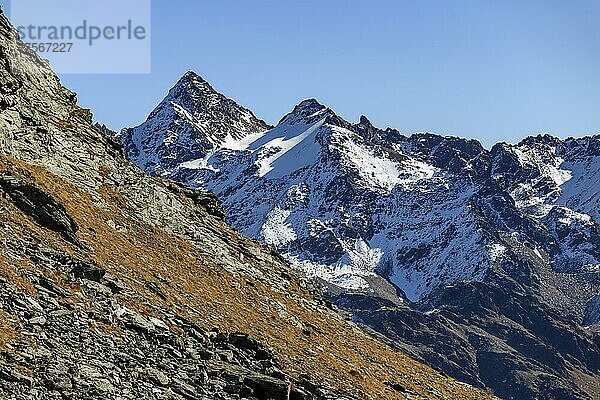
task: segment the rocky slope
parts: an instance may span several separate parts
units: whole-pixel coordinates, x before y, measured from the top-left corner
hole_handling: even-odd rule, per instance
[[[23,45],[4,15],[0,16],[0,398],[22,399],[321,399],[488,398],[487,394],[449,378],[372,339],[338,313],[272,249],[236,233],[223,222],[223,210],[213,195],[157,178],[150,178],[123,157],[120,145],[91,124],[91,113],[78,107],[75,94],[64,88],[46,63]]]
[[[491,389],[501,397],[520,399],[538,398],[575,399],[599,397],[600,359],[599,337],[584,327],[598,324],[600,283],[600,221],[598,213],[598,137],[562,140],[548,136],[530,137],[517,145],[499,144],[487,151],[478,141],[423,133],[406,137],[395,129],[377,129],[364,116],[355,124],[344,120],[312,98],[299,104],[273,128],[256,137],[244,134],[236,146],[224,146],[194,161],[174,154],[174,161],[159,166],[160,175],[216,193],[227,211],[227,221],[239,231],[275,246],[302,274],[322,281],[330,298],[353,313],[355,319],[380,332],[410,354],[464,381]],[[160,151],[161,131],[144,131],[142,148],[127,135],[142,128],[126,130],[121,138],[132,160],[139,153],[152,154]],[[160,105],[141,127],[154,126],[153,116],[160,114]],[[181,90],[179,82],[167,97],[173,103],[180,101],[171,94]],[[183,147],[195,147],[189,141]],[[206,94],[213,98],[212,88]]]

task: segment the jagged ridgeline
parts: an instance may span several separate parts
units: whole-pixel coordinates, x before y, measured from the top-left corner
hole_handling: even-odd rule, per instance
[[[422,133],[406,136],[395,129],[378,129],[364,116],[356,123],[348,122],[313,98],[301,102],[271,128],[250,111],[219,93],[195,72],[187,72],[141,125],[123,130],[119,136],[128,157],[151,175],[161,176],[215,193],[225,208],[226,219],[236,230],[275,247],[299,271],[323,284],[327,298],[350,312],[354,320],[380,332],[408,354],[456,378],[511,399],[600,399],[600,337],[597,332],[600,316],[600,136],[563,140],[547,135],[532,136],[515,145],[500,143],[487,150],[476,140]]]
[[[378,342],[339,315],[306,280],[298,276],[272,249],[236,233],[223,222],[223,212],[214,195],[158,178],[150,178],[122,156],[119,144],[91,123],[91,113],[76,106],[76,95],[63,87],[48,65],[22,44],[4,14],[0,19],[0,399],[345,399],[483,399],[491,396],[443,375]]]

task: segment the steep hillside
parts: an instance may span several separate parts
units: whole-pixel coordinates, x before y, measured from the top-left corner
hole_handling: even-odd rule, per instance
[[[194,187],[215,192],[227,211],[227,221],[240,232],[275,246],[296,269],[324,284],[329,299],[352,312],[354,319],[384,334],[403,350],[461,380],[493,390],[499,396],[509,398],[585,399],[600,396],[596,382],[600,376],[600,345],[594,330],[582,327],[598,324],[600,283],[600,227],[596,207],[599,188],[596,184],[598,137],[563,140],[547,136],[531,137],[516,145],[499,144],[487,151],[478,141],[423,133],[408,137],[393,129],[377,129],[363,116],[357,124],[345,121],[329,108],[311,99],[301,102],[272,129],[236,148],[224,147],[199,160],[180,159],[160,168],[162,175]],[[145,142],[162,136],[161,131],[145,131]],[[128,149],[131,143],[125,134],[120,138]]]
[[[376,341],[339,315],[271,249],[236,233],[223,222],[223,211],[213,195],[146,175],[121,155],[121,146],[92,125],[90,112],[76,106],[76,95],[63,87],[48,65],[21,43],[4,15],[0,15],[0,347],[0,397],[20,399],[108,398],[215,399],[318,399],[489,398],[486,394],[447,377]]]

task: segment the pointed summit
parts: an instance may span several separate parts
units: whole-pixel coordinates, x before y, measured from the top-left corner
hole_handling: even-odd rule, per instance
[[[182,80],[198,80],[205,81],[201,76],[194,71],[193,70],[189,70],[180,78],[180,82]]]
[[[367,127],[373,126],[370,121],[365,115],[361,115],[359,120],[359,124],[364,126]]]
[[[174,85],[163,100],[151,113],[145,122],[136,127],[123,130],[121,139],[128,157],[148,173],[169,176],[181,163],[203,159],[224,145],[235,146],[236,142],[258,136],[270,128],[265,122],[257,118],[253,113],[217,91],[205,80],[194,71],[188,71]]]
[[[292,111],[285,115],[279,122],[277,126],[284,124],[294,125],[299,123],[306,124],[312,124],[324,118],[335,116],[335,113],[329,108],[313,98],[310,98],[302,101],[294,107]]]
[[[295,116],[309,117],[316,114],[322,113],[328,110],[331,111],[328,107],[322,104],[314,98],[310,98],[302,101],[296,105],[290,114],[297,115]]]
[[[219,94],[205,79],[195,72],[190,70],[185,73],[176,83],[170,91],[170,92],[187,92],[192,91],[208,93],[213,94]]]
[[[313,98],[309,98],[302,101],[296,106],[295,106],[294,110],[313,110],[315,111],[327,108],[326,106],[322,104],[317,100]]]
[[[197,108],[201,106],[206,108],[223,103],[229,102],[236,103],[215,90],[208,82],[194,71],[187,71],[175,84],[169,91],[165,101],[175,101],[182,106],[188,105],[189,108]]]

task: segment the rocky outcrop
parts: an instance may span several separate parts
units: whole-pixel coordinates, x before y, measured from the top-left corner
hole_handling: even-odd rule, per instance
[[[200,399],[232,398],[279,399],[343,399],[335,390],[306,379],[296,380],[282,372],[272,351],[244,333],[225,333],[216,328],[208,331],[191,321],[169,312],[152,317],[146,316],[120,303],[115,294],[132,290],[102,268],[41,247],[22,243],[26,255],[36,263],[35,267],[62,273],[69,278],[63,283],[82,285],[81,293],[73,293],[54,283],[42,274],[32,273],[28,277],[38,295],[33,295],[14,287],[4,278],[1,283],[0,299],[4,313],[21,319],[23,339],[6,344],[3,357],[5,364],[0,364],[0,397],[20,399],[41,398],[155,398]],[[9,249],[15,252],[17,243],[12,242]],[[85,309],[79,306],[82,296],[86,304]],[[172,333],[175,327],[180,333]]]
[[[34,185],[24,182],[13,176],[7,175],[0,175],[0,189],[22,212],[31,217],[42,226],[52,230],[71,240],[76,240],[75,234],[78,229],[77,225],[73,219],[68,215],[63,205],[58,202],[50,195],[42,191]]]
[[[119,135],[119,133],[110,129],[106,125],[96,122],[95,124],[94,122],[94,127],[107,136],[117,138]]]

